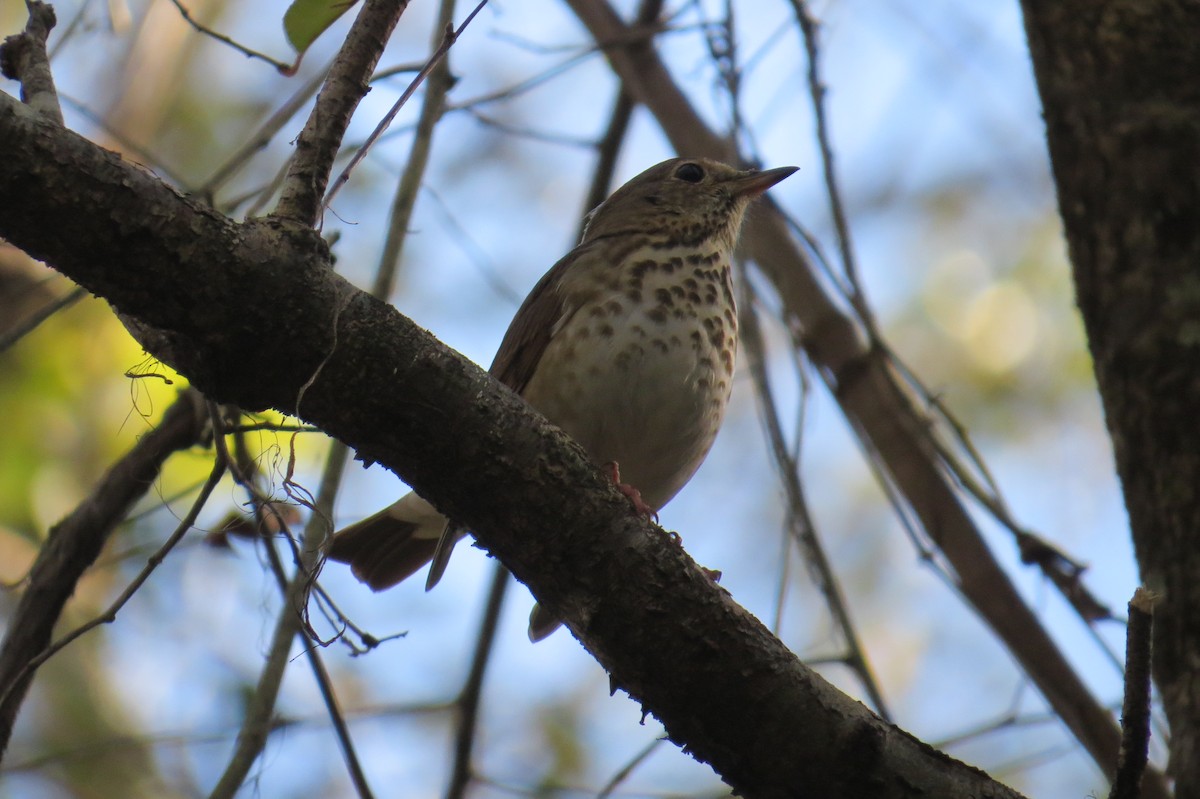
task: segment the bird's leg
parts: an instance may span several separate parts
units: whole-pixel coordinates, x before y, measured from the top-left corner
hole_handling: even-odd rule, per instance
[[[657,523],[659,514],[644,502],[638,489],[628,484],[622,483],[620,479],[619,464],[615,461],[611,461],[605,465],[615,487],[630,500],[638,514],[652,519]]]

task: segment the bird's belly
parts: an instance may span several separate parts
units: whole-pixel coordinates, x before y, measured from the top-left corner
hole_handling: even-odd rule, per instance
[[[609,319],[610,325],[584,319],[568,325],[551,340],[534,377],[523,392],[528,401],[584,446],[596,463],[618,462],[622,481],[638,489],[647,504],[657,509],[666,504],[691,477],[710,448],[722,420],[730,389],[732,370],[731,346],[724,358],[712,330],[715,323],[699,317],[661,325],[639,318]]]

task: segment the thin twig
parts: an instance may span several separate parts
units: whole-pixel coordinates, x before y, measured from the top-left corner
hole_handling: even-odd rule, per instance
[[[0,698],[0,705],[8,701],[15,686],[57,653],[91,630],[116,621],[117,615],[163,561],[169,553],[190,529],[225,472],[227,465],[219,455],[208,478],[187,513],[164,543],[149,557],[145,566],[104,612],[58,639],[39,654],[28,661],[23,669]]]
[[[578,149],[592,149],[596,144],[591,136],[551,132],[540,130],[530,126],[513,124],[488,115],[472,107],[461,109],[482,125],[503,134],[536,142],[551,144]]]
[[[371,293],[385,302],[393,290],[417,195],[427,167],[432,146],[433,133],[444,112],[446,95],[455,82],[447,59],[439,58],[427,74],[424,70],[417,75],[428,74],[428,85],[423,100],[405,168],[393,197],[386,238]],[[440,6],[436,30],[448,32],[453,18],[454,0],[443,0]],[[448,47],[444,34],[441,45]],[[366,144],[359,152],[365,152]]]
[[[315,579],[315,571],[319,566],[320,551],[331,525],[333,504],[341,483],[349,453],[348,447],[338,441],[333,441],[326,459],[326,464],[317,496],[316,507],[304,532],[303,558],[297,567],[297,575],[311,581]],[[352,741],[347,724],[336,697],[331,680],[318,648],[303,639],[303,631],[300,632],[302,644],[325,705],[351,779],[360,799],[368,799],[373,796]],[[287,585],[281,581],[281,590],[287,595]],[[285,607],[280,613],[293,611]],[[275,548],[268,543],[269,549],[273,552]]]
[[[197,189],[198,193],[210,200],[223,184],[248,162],[253,155],[266,148],[283,127],[315,93],[327,77],[333,63],[332,59],[330,64],[316,74],[306,83],[294,92],[278,109],[270,115],[246,141]]]
[[[332,513],[332,506],[341,482],[349,451],[341,442],[333,441],[326,459],[325,467],[315,503],[315,508],[304,531],[300,562],[290,584],[273,541],[268,538],[264,543],[270,565],[278,583],[284,602],[280,610],[280,624],[286,615],[291,623],[308,660],[345,762],[352,783],[360,799],[370,799],[373,795],[365,776],[329,675],[317,646],[307,637],[301,620],[304,613],[303,608],[292,607],[288,600],[297,597],[296,587],[292,584],[298,580],[311,585],[319,548],[326,535]],[[297,596],[304,597],[303,586]]]
[[[369,79],[399,18],[407,7],[407,0],[366,0],[337,56],[303,129],[296,141],[295,154],[288,167],[281,195],[273,216],[294,221],[307,227],[316,226],[332,167],[353,113],[369,88]]]
[[[40,0],[27,0],[28,22],[23,32],[6,38],[0,46],[0,74],[21,82],[21,99],[35,111],[60,125],[64,124],[63,117],[47,53],[47,42],[50,32],[56,24],[56,16],[52,6]]]
[[[245,46],[222,34],[218,33],[195,20],[187,8],[178,0],[171,0],[185,22],[198,32],[230,47],[247,57],[261,60],[271,65],[281,73],[286,75],[291,74],[295,65],[279,61]]]
[[[492,582],[477,638],[476,647],[467,679],[455,705],[458,711],[458,728],[455,736],[454,757],[450,782],[445,799],[462,799],[472,776],[472,756],[483,682],[494,644],[496,630],[510,576],[508,570],[501,564],[497,562],[494,569]]]
[[[37,666],[47,658],[53,629],[84,571],[94,563],[116,526],[153,483],[169,455],[193,445],[203,436],[204,426],[198,393],[190,390],[182,392],[155,428],[141,438],[97,483],[87,498],[60,522],[53,526],[30,572],[27,586],[9,621],[0,653],[0,754],[6,748],[14,721]]]
[[[950,427],[953,442],[965,453],[968,463],[964,463],[931,426],[927,438],[935,449],[943,465],[963,490],[1012,534],[1023,562],[1036,566],[1068,602],[1089,629],[1094,622],[1113,618],[1111,611],[1093,595],[1082,582],[1086,567],[1040,536],[1022,527],[1012,514],[995,481],[965,428],[940,399],[931,393],[890,348],[880,342],[886,357],[897,369],[907,384],[935,409],[938,418]],[[972,467],[979,473],[982,484],[971,472]]]
[[[41,324],[56,313],[70,306],[88,294],[82,287],[78,287],[44,306],[9,330],[0,335],[0,353],[3,353],[23,337],[31,332]]]
[[[740,299],[740,337],[756,389],[756,395],[777,471],[788,499],[787,530],[796,540],[809,566],[815,582],[842,634],[848,652],[845,661],[858,676],[868,697],[879,715],[886,720],[890,717],[880,689],[873,675],[853,624],[839,583],[817,534],[799,478],[799,465],[790,454],[776,410],[765,361],[765,346],[759,326],[754,291],[743,270],[740,286],[742,295]]]
[[[876,327],[873,314],[867,302],[860,280],[846,213],[835,171],[833,150],[825,108],[825,87],[820,76],[820,59],[817,24],[809,12],[805,0],[791,0],[803,36],[808,62],[807,76],[811,101],[816,123],[816,134],[820,150],[827,194],[836,232],[844,272],[852,290],[849,298],[855,310],[871,335],[875,335]]]
[[[151,150],[150,146],[133,140],[130,136],[115,127],[113,119],[88,107],[85,102],[65,93],[59,93],[60,100],[74,112],[82,116],[104,133],[120,150],[124,156],[137,161],[185,193],[191,193],[190,184],[184,175],[168,164],[164,158]]]
[[[618,156],[628,132],[635,101],[623,87],[619,86],[604,134],[596,145],[598,158],[584,206],[585,213],[589,213],[606,199],[611,189]],[[657,21],[661,14],[664,0],[642,0],[636,16],[636,25],[650,26]],[[577,239],[581,239],[588,220],[586,215],[581,221]]]
[[[424,191],[434,202],[432,208],[440,214],[451,235],[452,242],[465,253],[492,291],[515,309],[523,301],[523,294],[514,289],[505,279],[487,251],[478,244],[467,227],[460,222],[443,198],[433,188],[426,186]]]
[[[1138,799],[1141,795],[1141,780],[1148,761],[1151,713],[1151,667],[1153,612],[1159,596],[1147,589],[1138,587],[1128,605],[1129,617],[1127,635],[1124,700],[1121,715],[1122,738],[1116,774],[1108,799]]]
[[[481,0],[456,30],[447,26],[441,43],[432,55],[424,68],[418,73],[393,106],[384,116],[331,186],[320,206],[323,209],[328,207],[357,165],[366,155],[377,140],[387,129],[398,113],[446,54],[466,28],[486,4],[488,0]]]
[[[665,738],[656,738],[638,752],[625,764],[617,772],[601,790],[596,796],[596,799],[608,799],[615,791],[631,774],[639,766],[664,742]]]
[[[230,760],[210,795],[211,799],[231,799],[241,787],[250,769],[261,753],[271,730],[275,705],[293,640],[299,636],[305,646],[302,606],[319,558],[320,547],[329,524],[330,512],[345,460],[346,451],[343,446],[339,453],[333,453],[327,460],[326,471],[301,544],[292,548],[297,570],[288,581],[271,540],[266,541],[266,553],[281,587],[283,600],[266,660],[255,689],[248,699],[246,713]],[[322,664],[313,658],[315,650],[306,645],[315,678],[320,686],[354,784],[360,796],[367,797],[371,795]],[[244,437],[238,435],[238,458],[230,461],[238,482],[250,493],[261,528],[265,528],[263,514],[276,514],[273,503],[255,485],[253,460],[244,444]],[[214,408],[215,441],[218,451],[226,451],[225,430],[218,411]]]
[[[496,102],[507,101],[530,91],[578,66],[597,54],[599,48],[591,47],[566,57],[559,63],[551,66],[534,75],[506,88],[497,90],[450,105],[447,111],[463,111]]]
[[[462,111],[497,102],[508,101],[529,92],[562,75],[599,54],[607,47],[638,44],[667,34],[693,32],[701,25],[673,26],[651,20],[643,26],[633,26],[627,32],[602,42],[592,42],[587,45],[574,45],[562,48],[540,48],[542,53],[561,52],[570,53],[562,61],[547,68],[506,88],[491,91],[448,106],[447,112]]]

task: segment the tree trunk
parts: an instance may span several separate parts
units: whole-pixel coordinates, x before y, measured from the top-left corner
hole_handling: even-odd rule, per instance
[[[1155,615],[1154,670],[1172,732],[1170,768],[1180,797],[1200,796],[1200,408],[1200,4],[1189,0],[1023,0],[1028,36],[1047,127],[1049,146],[1077,289],[1144,583],[1163,597]]]

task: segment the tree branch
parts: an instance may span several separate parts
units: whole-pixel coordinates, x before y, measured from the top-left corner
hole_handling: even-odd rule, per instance
[[[385,304],[355,289],[328,268],[328,254],[313,232],[264,221],[237,224],[171,191],[145,172],[44,120],[6,96],[0,99],[0,183],[22,199],[0,215],[0,234],[158,330],[150,345],[212,398],[250,408],[275,407],[298,415],[355,448],[361,460],[382,462],[447,514],[464,522],[552,612],[559,616],[620,685],[663,722],[673,740],[713,767],[738,791],[751,796],[834,795],[908,796],[914,784],[939,797],[1017,794],[883,722],[812,672],[720,588],[655,525],[629,511],[628,502],[574,443],[506,388]]]
[[[367,0],[356,18],[322,89],[307,122],[296,143],[296,153],[290,166],[274,216],[310,227],[316,224],[333,163],[354,110],[370,89],[369,79],[399,18],[408,5],[407,0]]]
[[[28,665],[49,647],[53,629],[82,574],[93,564],[115,527],[123,520],[130,507],[150,488],[168,456],[197,443],[205,427],[203,404],[194,390],[183,392],[152,431],[143,436],[100,480],[86,500],[52,528],[30,572],[29,581],[12,616],[0,652],[0,755],[7,746],[15,719],[35,672]]]
[[[0,71],[4,76],[21,82],[21,98],[33,109],[59,124],[63,124],[62,112],[50,67],[46,46],[49,34],[56,24],[56,16],[52,6],[40,0],[26,0],[29,18],[24,32],[6,38],[0,48]]]
[[[1122,710],[1122,743],[1116,778],[1113,783],[1109,799],[1141,799],[1140,783],[1147,764],[1152,711],[1151,674],[1151,641],[1154,607],[1158,597],[1142,587],[1138,587],[1128,605],[1129,616],[1127,634],[1125,673],[1125,689]]]

